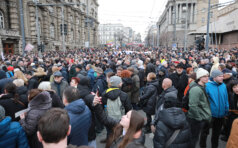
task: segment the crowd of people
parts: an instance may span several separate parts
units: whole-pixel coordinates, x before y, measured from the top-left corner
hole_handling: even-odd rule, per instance
[[[237,137],[238,107],[238,60],[238,49],[211,49],[207,51],[201,51],[193,50],[185,51],[181,49],[175,50],[160,49],[150,50],[145,48],[129,50],[105,49],[86,49],[63,52],[46,52],[39,56],[33,53],[29,53],[23,57],[19,55],[8,55],[0,60],[0,147],[7,148],[79,148],[97,148],[96,136],[105,128],[107,133],[106,138],[100,141],[107,148],[145,148],[146,134],[153,133],[153,148],[194,148],[198,145],[203,148],[207,146],[207,137],[211,128],[211,137],[208,141],[213,148],[218,148],[220,139],[227,142],[227,148],[238,147]]]

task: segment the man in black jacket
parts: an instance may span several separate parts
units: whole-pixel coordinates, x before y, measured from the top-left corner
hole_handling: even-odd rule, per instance
[[[182,99],[184,95],[184,91],[188,84],[188,75],[187,77],[186,73],[183,68],[183,66],[181,63],[177,65],[176,68],[176,73],[171,74],[169,77],[171,79],[174,86],[178,91],[178,96],[177,96],[179,101],[182,101]]]
[[[38,87],[39,84],[37,76],[33,76],[32,72],[28,71],[25,73],[25,75],[28,80],[28,88],[27,86],[28,90],[39,88]]]
[[[103,92],[107,89],[107,85],[106,78],[104,74],[102,69],[100,68],[96,68],[95,70],[95,74],[96,78],[94,86],[92,90],[92,92],[96,93],[97,91],[99,92],[99,96],[101,96]]]

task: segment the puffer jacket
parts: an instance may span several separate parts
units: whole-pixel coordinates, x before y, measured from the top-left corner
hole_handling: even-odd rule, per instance
[[[153,141],[154,143],[154,148],[164,148],[166,143],[172,135],[173,134],[175,130],[180,129],[180,132],[172,143],[168,148],[190,148],[191,132],[189,124],[186,119],[186,117],[184,113],[181,108],[173,107],[165,109],[164,109],[159,112],[158,114],[159,120],[157,124],[156,125],[156,129]]]
[[[229,108],[228,95],[227,89],[225,83],[219,84],[214,81],[211,81],[206,84],[206,90],[210,104],[211,111],[212,113],[212,117],[221,118],[228,115]]]
[[[99,93],[99,96],[101,96],[103,92],[107,89],[107,85],[106,78],[104,74],[102,74],[102,75],[96,78],[94,86],[92,90],[92,91],[96,93],[98,89]]]
[[[68,112],[69,118],[70,118],[71,132],[69,136],[68,137],[68,144],[70,144],[78,146],[84,145],[88,145],[88,134],[91,123],[91,114],[89,109],[85,104],[85,102],[81,99],[77,99],[79,100],[76,100],[67,105],[65,108]]]
[[[28,137],[29,142],[30,146],[35,148],[42,147],[42,145],[37,139],[37,134],[36,136],[37,129],[37,125],[39,120],[44,113],[51,108],[52,104],[52,100],[49,93],[47,91],[43,91],[31,100],[28,105],[28,109],[29,109],[24,119],[21,119],[20,122],[21,125],[25,131]]]
[[[132,86],[131,97],[131,103],[137,103],[139,102],[140,90],[140,80],[138,74],[138,70],[135,68],[134,67],[134,72],[132,76],[133,88]]]
[[[145,102],[146,102],[145,106],[143,106],[143,111],[148,114],[150,115],[154,115],[155,114],[155,110],[156,104],[158,94],[157,92],[158,82],[159,81],[156,80],[152,81],[148,83],[147,84],[146,88],[145,89],[144,94],[140,99],[140,101]]]
[[[184,71],[182,74],[179,75],[177,72],[172,74],[168,77],[172,80],[173,85],[178,91],[178,97],[179,101],[183,102],[182,101],[182,99],[184,95],[185,88],[187,87],[188,83],[188,77]]]
[[[15,118],[15,113],[22,110],[27,108],[27,104],[28,104],[27,98],[23,98],[19,96],[19,97],[16,98],[17,101],[16,102],[13,98],[15,97],[11,94],[7,94],[3,96],[0,99],[0,106],[1,104],[4,108],[6,113],[6,116],[10,116],[11,117],[13,121],[18,121],[20,120],[19,116],[18,118]]]
[[[0,147],[3,148],[29,148],[28,141],[25,132],[18,122],[11,122],[11,117],[7,117],[1,121],[0,124]]]
[[[106,105],[107,103],[107,99],[114,100],[115,100],[119,97],[117,96],[120,96],[120,99],[122,104],[125,109],[125,113],[126,113],[132,109],[132,106],[127,94],[119,89],[117,88],[109,88],[109,89],[103,92],[102,97],[102,101],[103,105]]]

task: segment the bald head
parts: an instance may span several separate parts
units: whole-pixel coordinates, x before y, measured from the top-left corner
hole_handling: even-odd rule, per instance
[[[164,90],[165,90],[171,87],[172,87],[172,80],[168,78],[166,78],[163,80],[162,87]]]

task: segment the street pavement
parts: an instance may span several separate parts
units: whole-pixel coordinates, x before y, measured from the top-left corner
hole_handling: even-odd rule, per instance
[[[105,148],[105,144],[100,143],[100,139],[101,140],[106,138],[106,131],[104,127],[104,130],[99,134],[97,136],[96,140],[97,144],[97,148]],[[154,136],[151,132],[150,134],[146,134],[146,138],[145,145],[147,148],[153,148],[153,136]],[[226,142],[225,142],[221,140],[219,140],[219,147],[217,148],[225,148],[226,146]],[[207,139],[207,148],[211,148],[211,141],[210,143],[211,135],[211,130],[210,133]],[[144,112],[142,111],[138,111],[143,115],[146,119],[146,116]],[[196,147],[197,148],[199,148],[198,144]]]

